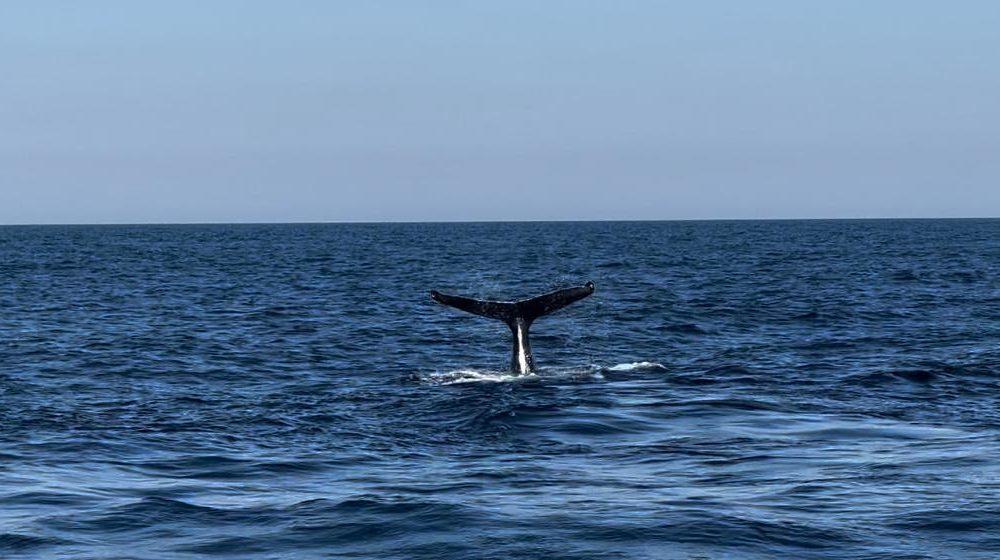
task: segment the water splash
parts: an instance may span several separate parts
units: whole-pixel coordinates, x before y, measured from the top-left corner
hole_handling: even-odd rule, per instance
[[[470,383],[483,383],[535,382],[549,380],[571,380],[585,381],[604,380],[603,372],[643,372],[664,371],[668,368],[657,362],[642,361],[605,366],[594,364],[578,366],[544,368],[535,373],[527,374],[519,374],[507,371],[467,369],[463,369],[440,373],[435,373],[419,376],[419,381],[433,385],[448,385]]]
[[[619,372],[636,372],[665,371],[668,369],[662,364],[657,362],[645,361],[635,362],[619,364],[606,368],[610,371]]]
[[[441,373],[433,373],[419,377],[421,381],[433,385],[446,385],[484,382],[489,383],[522,382],[539,379],[537,374],[520,374],[508,372],[485,370],[464,369]]]

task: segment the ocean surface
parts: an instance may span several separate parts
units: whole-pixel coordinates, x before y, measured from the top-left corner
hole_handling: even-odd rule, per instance
[[[0,558],[77,559],[287,558],[498,559],[1000,559],[1000,220],[111,226],[0,227]],[[504,324],[436,305],[428,290],[507,300],[589,281],[597,283],[597,293],[535,323],[531,333],[539,374],[509,376],[510,333]]]

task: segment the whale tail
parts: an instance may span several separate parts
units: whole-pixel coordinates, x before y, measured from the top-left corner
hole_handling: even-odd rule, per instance
[[[536,369],[528,337],[528,329],[537,318],[547,315],[594,293],[595,287],[594,282],[588,282],[584,285],[555,291],[528,299],[512,302],[481,300],[445,294],[431,290],[431,297],[438,302],[473,314],[504,321],[513,333],[512,370],[518,373],[530,373]]]

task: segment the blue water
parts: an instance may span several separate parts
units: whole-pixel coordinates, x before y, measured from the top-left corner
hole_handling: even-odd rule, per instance
[[[410,558],[960,559],[1000,557],[1000,220],[897,221],[0,227],[0,558]],[[427,290],[500,298],[528,296],[588,280],[597,283],[596,294],[536,323],[531,336],[540,374],[517,379],[504,373],[510,352],[507,326],[434,304]]]

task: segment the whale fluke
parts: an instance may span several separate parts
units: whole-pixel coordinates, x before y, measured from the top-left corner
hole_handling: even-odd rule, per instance
[[[593,282],[588,282],[582,286],[562,289],[528,299],[511,302],[480,300],[459,296],[449,295],[434,291],[430,292],[432,298],[438,302],[473,314],[504,321],[512,331],[513,341],[511,368],[516,373],[530,373],[536,371],[527,331],[536,318],[549,314],[590,295],[596,290]]]

